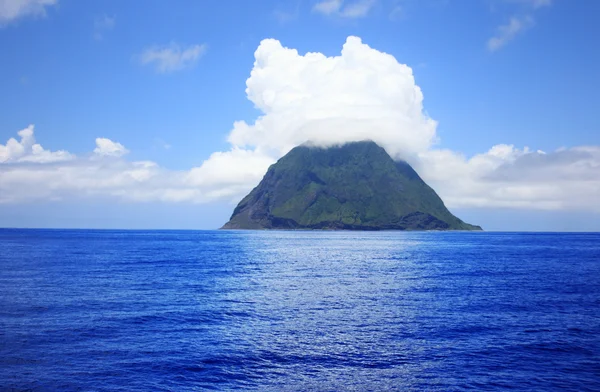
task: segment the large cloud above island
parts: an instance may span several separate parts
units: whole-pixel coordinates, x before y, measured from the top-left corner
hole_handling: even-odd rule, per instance
[[[393,56],[375,50],[364,44],[356,37],[349,37],[343,47],[340,56],[328,57],[320,53],[308,53],[302,56],[296,50],[283,47],[279,41],[271,39],[263,40],[255,53],[254,67],[247,82],[246,95],[263,114],[252,125],[237,121],[227,140],[236,147],[250,147],[283,154],[295,146],[308,141],[321,146],[326,146],[359,140],[371,139],[382,145],[395,157],[401,157],[427,150],[436,139],[436,123],[423,113],[423,94],[415,82],[411,68],[398,62]]]
[[[98,137],[94,152],[77,156],[65,151],[47,151],[33,141],[33,126],[20,131],[21,141],[11,139],[0,147],[0,202],[13,203],[31,199],[60,199],[93,195],[137,201],[206,202],[222,199],[235,201],[256,185],[270,165],[296,145],[306,142],[321,147],[368,139],[376,141],[395,158],[408,160],[428,183],[432,185],[450,207],[499,207],[545,209],[580,209],[600,211],[597,201],[600,197],[600,146],[576,147],[549,152],[533,151],[508,145],[493,146],[486,152],[470,157],[445,149],[436,134],[437,123],[427,115],[423,107],[423,94],[414,79],[411,68],[399,62],[392,56],[369,47],[356,37],[349,37],[338,56],[328,57],[320,53],[299,54],[296,50],[283,47],[278,40],[264,39],[255,52],[255,63],[246,84],[247,97],[262,114],[252,122],[236,121],[228,135],[231,150],[213,153],[201,166],[185,171],[172,171],[148,161],[134,162],[127,160],[127,148],[116,141]]]

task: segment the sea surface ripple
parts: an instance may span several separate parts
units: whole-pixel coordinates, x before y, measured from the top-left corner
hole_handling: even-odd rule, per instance
[[[255,390],[266,391],[365,391],[544,390],[600,391],[600,234],[570,233],[319,232],[33,230],[0,229],[0,391],[142,391]]]

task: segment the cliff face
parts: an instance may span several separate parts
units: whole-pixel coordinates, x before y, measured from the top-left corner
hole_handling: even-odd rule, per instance
[[[261,182],[236,207],[229,222],[224,225],[222,229],[332,229],[355,230],[482,230],[479,226],[467,224],[450,213],[439,197],[406,162],[395,162],[384,149],[373,142],[356,142],[326,149],[303,146],[296,147],[270,167]]]

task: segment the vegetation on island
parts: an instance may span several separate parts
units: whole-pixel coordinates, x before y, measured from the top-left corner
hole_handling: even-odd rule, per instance
[[[370,141],[349,143],[341,146],[326,148],[312,147],[305,145],[296,147],[270,167],[261,182],[236,207],[229,222],[224,225],[222,229],[327,229],[350,230],[481,230],[481,227],[465,223],[450,212],[433,189],[426,184],[409,164],[403,161],[394,161],[383,148]]]

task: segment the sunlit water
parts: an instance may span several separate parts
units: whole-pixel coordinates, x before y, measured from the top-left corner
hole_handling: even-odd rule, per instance
[[[0,390],[81,391],[171,391],[251,389],[256,390],[374,391],[399,390],[600,390],[600,234],[288,232],[0,230]]]

